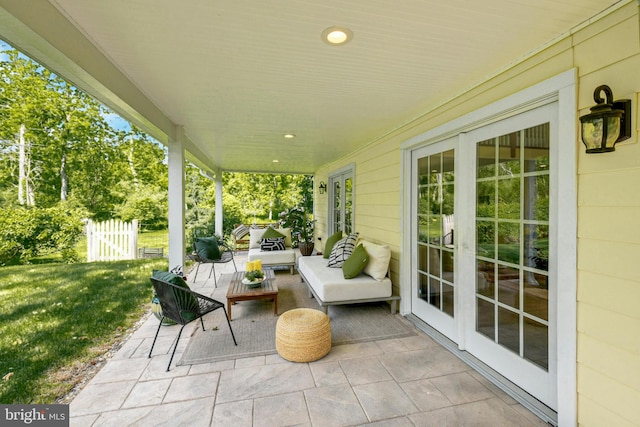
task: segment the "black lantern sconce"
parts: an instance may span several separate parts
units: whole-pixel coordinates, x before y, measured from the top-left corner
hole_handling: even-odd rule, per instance
[[[326,192],[327,188],[327,186],[325,182],[321,181],[319,185],[319,192],[320,194],[324,194]]]
[[[601,85],[596,88],[594,92],[594,100],[597,104],[590,108],[591,113],[580,117],[582,134],[581,135],[583,143],[585,144],[587,153],[597,153],[610,152],[615,150],[614,145],[618,142],[630,138],[631,134],[631,100],[626,99],[622,100],[613,101],[613,94],[611,89],[606,85]],[[603,91],[606,97],[604,100],[600,95]]]

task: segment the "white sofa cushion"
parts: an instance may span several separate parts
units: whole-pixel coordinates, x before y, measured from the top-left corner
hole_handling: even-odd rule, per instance
[[[351,301],[390,297],[392,294],[392,284],[390,279],[386,278],[380,281],[374,280],[368,275],[361,274],[354,278],[350,279],[345,279],[341,268],[329,268],[327,265],[327,260],[319,256],[308,256],[298,258],[298,269],[304,276],[310,286],[312,286],[319,299],[324,302]]]
[[[257,259],[261,260],[263,266],[270,265],[291,265],[296,263],[296,250],[291,248],[277,251],[261,251],[259,247],[257,248],[250,248],[248,252],[248,261],[253,261]]]
[[[262,237],[268,228],[262,228],[260,229],[250,229],[250,236],[249,249],[260,248]],[[291,232],[290,228],[277,228],[276,231],[285,236],[285,246],[290,249],[292,245]]]
[[[363,271],[366,274],[379,281],[383,280],[387,274],[391,257],[391,252],[388,245],[379,245],[362,239],[359,243],[363,245],[369,256],[369,259]]]

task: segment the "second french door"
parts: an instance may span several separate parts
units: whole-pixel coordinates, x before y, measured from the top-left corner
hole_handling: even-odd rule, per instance
[[[332,235],[336,232],[341,231],[345,234],[350,234],[354,229],[353,224],[354,214],[353,216],[354,196],[353,192],[354,186],[354,171],[352,167],[347,168],[336,172],[329,176],[329,196],[330,204],[329,208],[328,235]]]
[[[560,258],[554,251],[558,237],[554,215],[557,200],[554,196],[559,162],[552,149],[557,142],[557,103],[554,102],[411,152],[412,208],[411,310],[414,314],[508,379],[553,409],[557,408],[556,306],[557,285],[554,261]]]

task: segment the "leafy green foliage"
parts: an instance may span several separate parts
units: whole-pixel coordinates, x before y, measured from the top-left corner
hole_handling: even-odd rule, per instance
[[[82,211],[70,208],[63,203],[49,208],[36,208],[12,207],[0,208],[0,265],[7,265],[22,262],[28,262],[31,258],[56,252],[61,252],[64,261],[72,261],[76,258],[74,247],[81,235],[83,230]]]
[[[245,274],[245,278],[250,281],[253,281],[257,279],[261,279],[264,278],[264,273],[260,270],[253,270],[251,271],[247,271]]]
[[[312,200],[312,190],[313,182],[311,176],[235,173],[223,173],[223,201],[224,211],[223,230],[224,236],[229,236],[237,224],[276,222],[279,217],[279,213],[293,206],[300,206],[306,200]],[[209,235],[213,236],[215,217],[215,185],[213,181],[202,176],[195,167],[187,167],[186,194],[187,206],[186,219],[188,236],[192,234],[193,230],[209,230]]]
[[[293,236],[297,243],[307,242],[312,244],[314,235],[314,226],[315,220],[312,220],[308,213],[301,207],[294,207],[286,211],[285,211],[280,214],[280,225],[286,228],[290,228]]]
[[[152,230],[166,229],[168,223],[167,220],[168,215],[167,206],[167,192],[159,187],[147,185],[140,185],[136,192],[131,193],[123,203],[115,208],[115,215],[124,221],[130,222],[134,219],[138,219],[140,224],[143,229]]]
[[[164,162],[165,150],[156,144],[141,130],[133,126],[127,132],[113,129],[105,119],[109,111],[93,98],[14,50],[6,50],[0,65],[0,199],[3,204],[18,204],[32,206],[50,207],[61,201],[70,201],[86,210],[89,217],[98,221],[113,218],[114,211],[131,212],[133,206],[140,204],[140,197],[129,201],[140,187],[153,186],[166,192],[167,184],[167,168]],[[160,213],[149,222],[157,227],[167,222]]]
[[[0,403],[51,403],[70,391],[74,384],[70,372],[82,365],[87,364],[100,355],[143,315],[152,297],[152,290],[149,280],[153,269],[167,269],[166,259],[146,259],[131,261],[86,263],[63,266],[56,264],[0,268],[0,295],[3,302],[0,306],[0,377],[8,378],[0,383]]]

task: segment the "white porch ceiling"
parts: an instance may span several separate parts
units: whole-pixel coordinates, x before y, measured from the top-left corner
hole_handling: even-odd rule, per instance
[[[175,137],[175,125],[183,125],[191,158],[214,170],[313,173],[317,168],[367,144],[514,63],[618,2],[614,0],[487,0],[472,2],[465,0],[234,0],[0,0],[0,36],[90,93],[162,141]],[[355,38],[346,46],[334,47],[321,42],[320,33],[333,24],[351,28]],[[297,135],[292,141],[283,139],[285,132]]]

